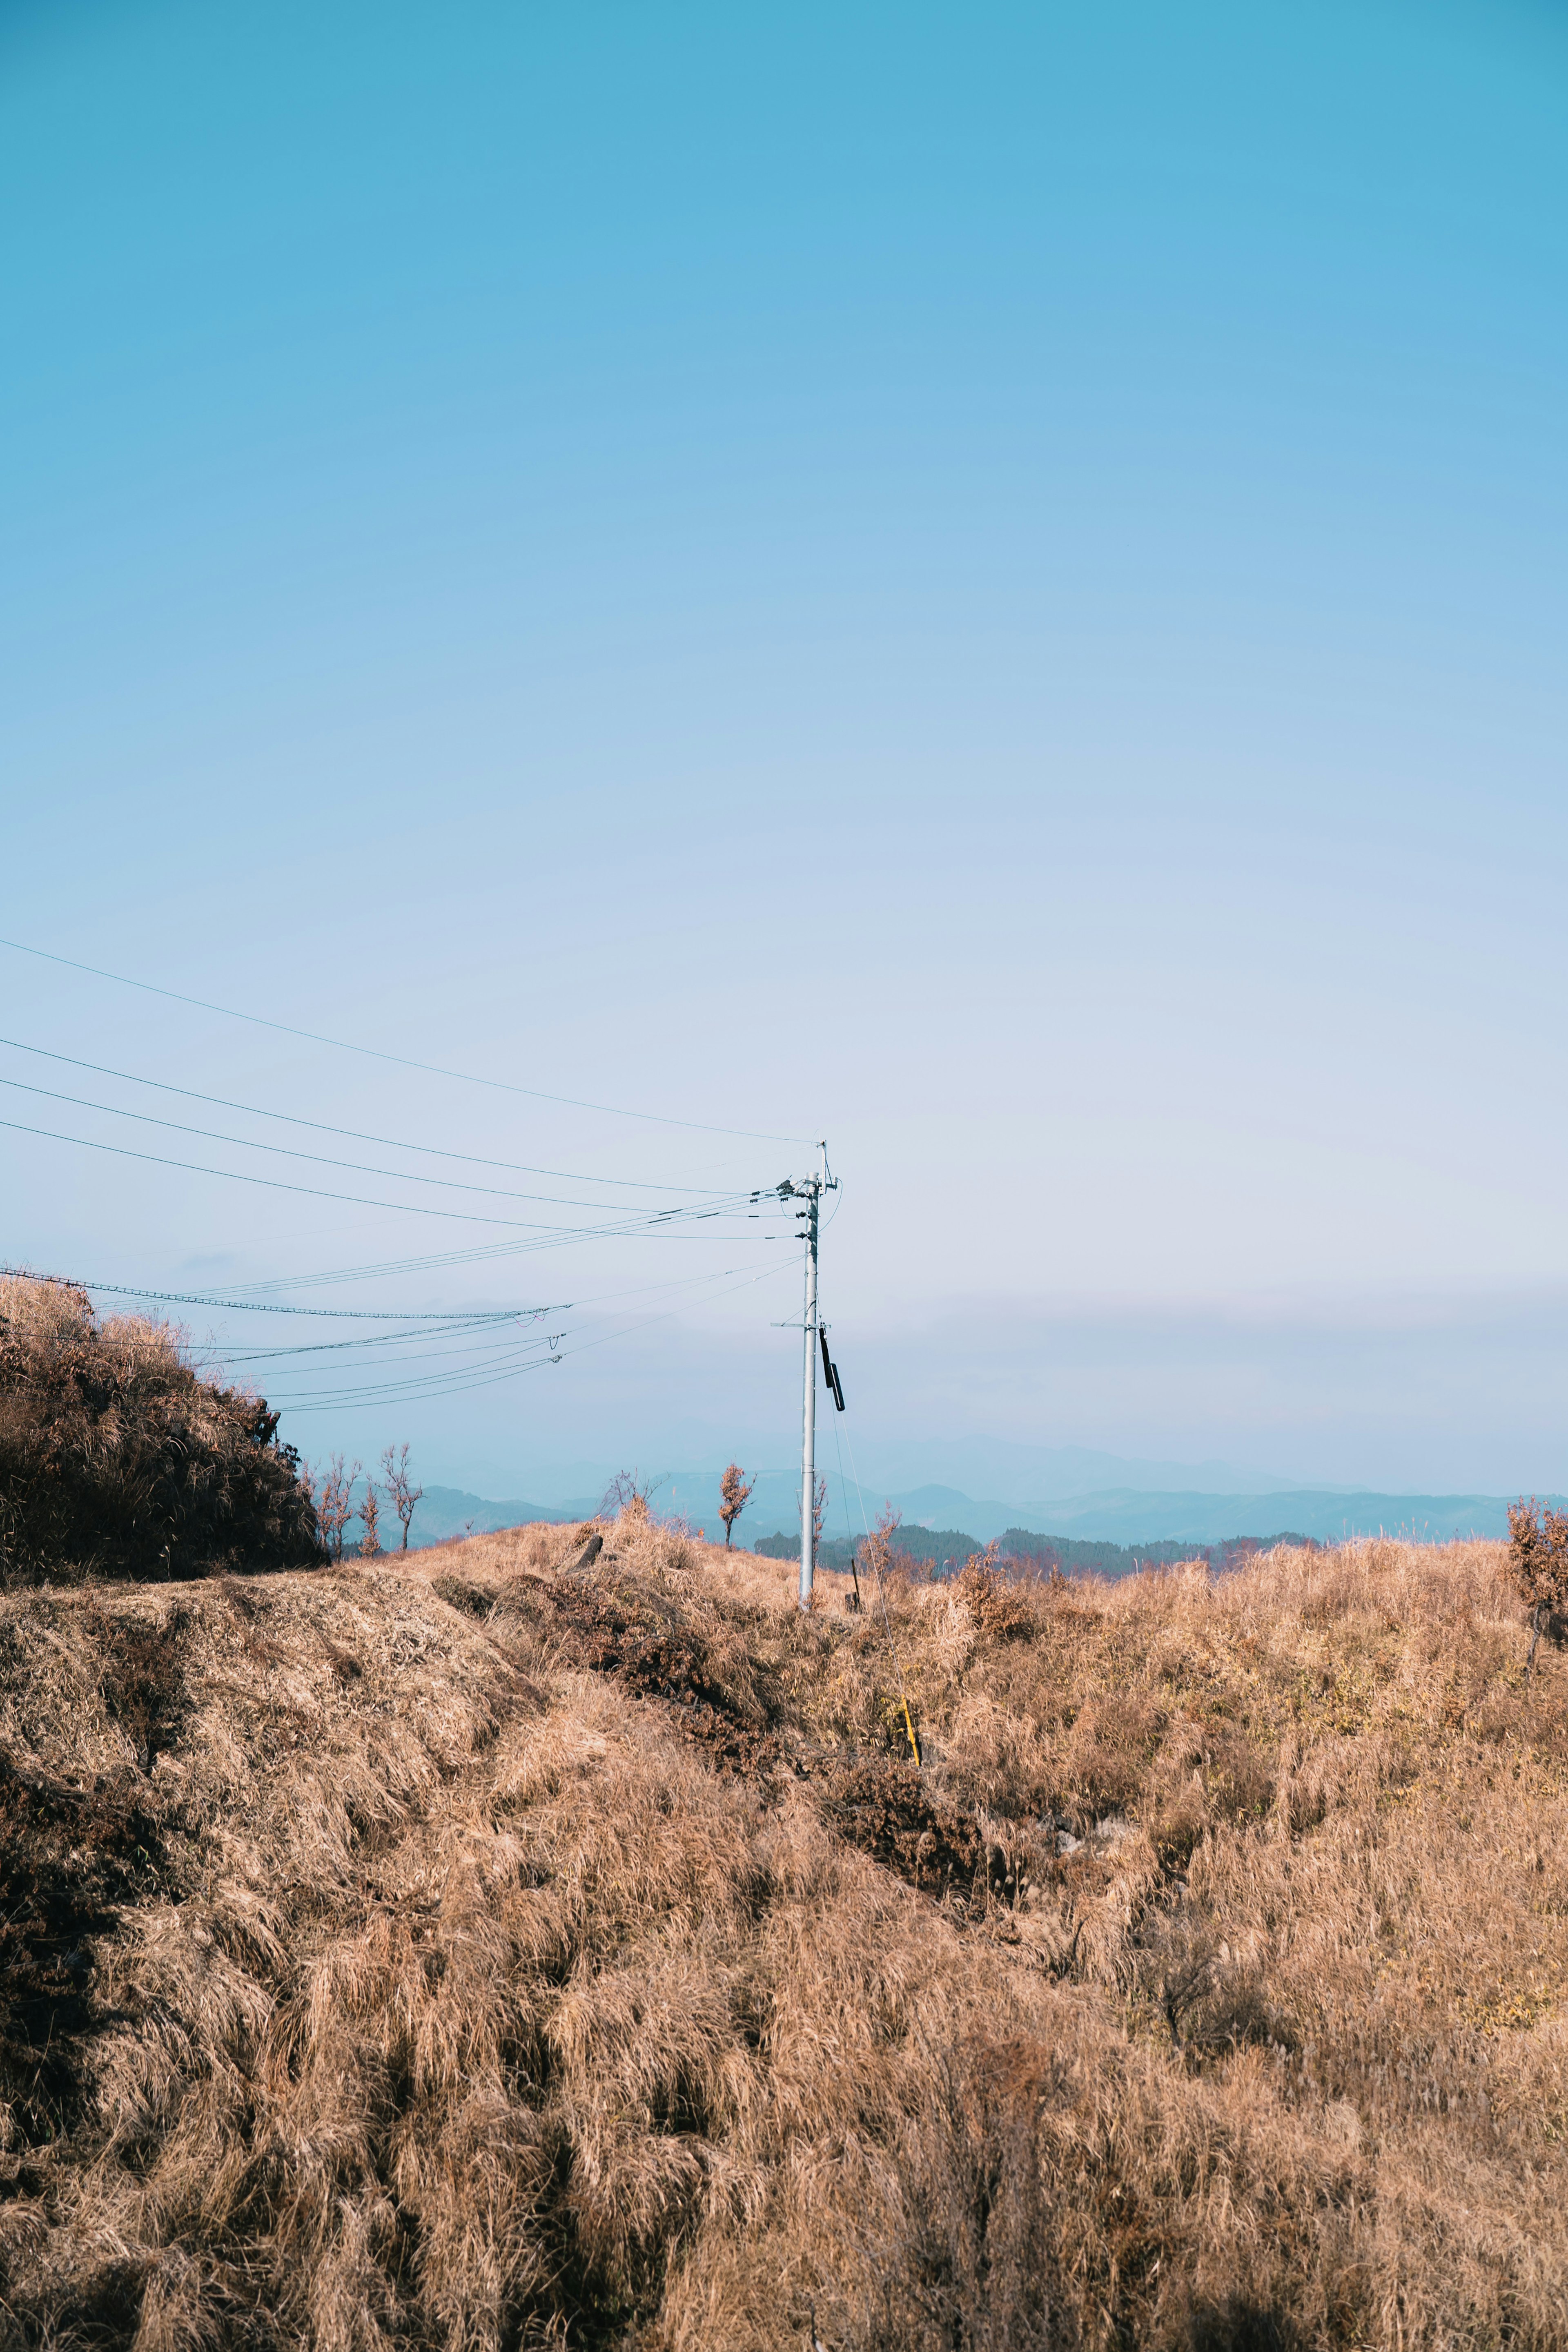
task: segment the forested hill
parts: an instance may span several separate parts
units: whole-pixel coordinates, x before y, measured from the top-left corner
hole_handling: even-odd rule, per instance
[[[1176,1539],[1126,1547],[1112,1542],[1044,1536],[1016,1527],[1007,1530],[996,1544],[997,1554],[1048,1570],[1052,1565],[1065,1574],[1096,1574],[1115,1579],[1144,1567],[1197,1559],[1223,1570],[1278,1543],[1311,1548],[1309,1538],[1284,1529],[1265,1538],[1239,1537],[1207,1546]],[[984,1547],[964,1531],[901,1527],[894,1541],[904,1559],[940,1573],[956,1573]],[[844,1572],[863,1548],[842,1538],[823,1538],[817,1555],[824,1566]],[[753,1549],[760,1556],[781,1559],[794,1557],[800,1549],[800,1535],[780,1532],[758,1540]]]

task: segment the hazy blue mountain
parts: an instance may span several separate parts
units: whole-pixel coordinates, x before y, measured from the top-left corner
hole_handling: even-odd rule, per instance
[[[1003,1440],[964,1436],[867,1444],[862,1441],[858,1449],[869,1496],[873,1484],[881,1494],[922,1490],[932,1485],[976,1496],[995,1496],[1009,1507],[1027,1507],[1055,1499],[1115,1490],[1251,1495],[1300,1488],[1301,1480],[1233,1466],[1217,1460],[1190,1464],[1126,1457],[1081,1447],[1025,1444]]]
[[[410,1538],[411,1548],[418,1549],[462,1535],[470,1520],[476,1532],[483,1533],[535,1521],[566,1521],[589,1517],[597,1507],[598,1496],[569,1507],[544,1505],[524,1500],[495,1501],[452,1487],[427,1486],[413,1515]],[[383,1505],[382,1523],[383,1542],[390,1528],[392,1546],[398,1541],[399,1525]]]
[[[1205,1546],[1243,1537],[1269,1537],[1285,1529],[1326,1541],[1380,1530],[1435,1540],[1458,1535],[1507,1536],[1507,1496],[1387,1494],[1359,1490],[1273,1487],[1249,1493],[1114,1487],[1019,1506],[996,1497],[976,1498],[955,1487],[927,1485],[891,1495],[866,1495],[866,1511],[873,1521],[889,1499],[909,1527],[963,1532],[977,1548],[1015,1528],[1040,1535],[1132,1545],[1178,1541]],[[523,1499],[492,1500],[455,1487],[429,1486],[416,1512],[411,1539],[416,1548],[462,1534],[469,1521],[479,1533],[536,1520],[564,1522],[589,1517],[597,1509],[601,1496],[585,1494],[549,1505]],[[759,1538],[799,1534],[799,1472],[758,1473],[756,1494],[736,1528],[736,1543],[750,1549]],[[681,1516],[719,1541],[718,1472],[674,1472],[664,1478],[652,1498],[660,1516]],[[845,1496],[831,1475],[824,1533],[832,1541],[860,1537],[863,1528],[854,1488]]]
[[[978,1547],[1016,1528],[1036,1534],[1128,1545],[1182,1542],[1206,1546],[1240,1538],[1266,1538],[1287,1530],[1325,1541],[1381,1531],[1435,1541],[1458,1535],[1507,1536],[1508,1497],[1470,1495],[1441,1496],[1319,1488],[1283,1488],[1249,1494],[1112,1488],[1020,1507],[992,1498],[975,1498],[953,1487],[925,1486],[889,1497],[910,1529],[960,1530]],[[781,1476],[758,1489],[762,1508],[751,1507],[737,1527],[737,1541],[748,1546],[778,1533],[799,1534],[797,1482]],[[824,1531],[830,1540],[862,1532],[853,1491],[847,1519],[831,1477]],[[707,1515],[709,1535],[720,1534],[715,1509]],[[884,1497],[867,1504],[873,1518]]]
[[[1077,1496],[1054,1505],[1049,1512],[1014,1521],[1039,1533],[1111,1539],[1124,1544],[1174,1539],[1207,1545],[1242,1536],[1267,1536],[1285,1528],[1325,1541],[1380,1532],[1443,1541],[1456,1535],[1506,1536],[1508,1498],[1470,1495],[1444,1496],[1301,1489],[1248,1496],[1136,1492],[1124,1489]]]
[[[876,1443],[862,1436],[856,1441],[866,1508],[873,1518],[886,1499],[932,1488],[995,1498],[1012,1514],[1056,1500],[1110,1491],[1255,1495],[1300,1489],[1302,1480],[1212,1461],[1190,1464],[1128,1457],[1086,1448],[1023,1444],[1003,1440],[961,1437]],[[548,1509],[561,1516],[576,1513],[586,1496],[598,1501],[621,1465],[583,1460],[538,1465],[517,1475]],[[758,1478],[753,1510],[774,1511],[785,1496],[794,1511],[800,1479],[799,1454],[791,1449],[780,1455],[774,1444],[737,1438],[739,1457]],[[719,1476],[729,1452],[713,1455],[706,1467],[669,1470],[643,1460],[643,1468],[664,1473],[660,1502],[698,1522],[716,1514]],[[819,1431],[819,1465],[832,1484],[838,1474],[832,1415],[825,1412]],[[685,1462],[703,1464],[704,1453],[695,1444]]]

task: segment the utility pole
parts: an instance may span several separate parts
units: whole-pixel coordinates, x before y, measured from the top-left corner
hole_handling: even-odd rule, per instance
[[[815,1475],[814,1460],[818,1294],[819,1217],[821,1180],[814,1178],[809,1181],[806,1199],[802,1474],[802,1514],[799,1605],[803,1612],[810,1609],[814,1574],[815,1528]],[[825,1145],[821,1155],[825,1168]]]
[[[785,1180],[777,1187],[779,1199],[795,1198],[801,1203],[796,1213],[805,1244],[803,1339],[803,1431],[802,1435],[801,1544],[798,1604],[802,1611],[810,1610],[815,1564],[815,1414],[819,1328],[818,1274],[820,1208],[822,1192],[838,1188],[829,1173],[825,1141],[819,1144],[819,1169],[802,1180]]]

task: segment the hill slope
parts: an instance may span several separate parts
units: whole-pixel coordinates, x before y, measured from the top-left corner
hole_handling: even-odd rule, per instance
[[[0,1989],[5,2000],[1,2336],[18,2344],[507,2347],[549,2341],[697,2347],[824,2346],[1560,2346],[1564,2337],[1568,1677],[1553,1654],[1522,1688],[1523,1638],[1491,1545],[1271,1555],[1214,1588],[1200,1571],[1047,1588],[900,1586],[885,1620],[789,1609],[789,1573],[631,1521],[576,1575],[577,1531],[537,1527],[370,1569],[0,1597]],[[926,1764],[908,1765],[895,1647]]]

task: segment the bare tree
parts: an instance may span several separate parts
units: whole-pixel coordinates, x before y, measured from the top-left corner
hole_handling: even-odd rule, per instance
[[[1568,1607],[1568,1514],[1538,1508],[1532,1496],[1528,1504],[1521,1500],[1509,1508],[1510,1537],[1509,1565],[1515,1587],[1529,1607],[1531,1636],[1526,1668],[1526,1682],[1530,1679],[1538,1641],[1551,1615]]]
[[[638,1471],[620,1471],[607,1488],[599,1507],[598,1517],[606,1519],[617,1518],[626,1513],[633,1517],[647,1517],[651,1497],[665,1481],[662,1478],[643,1480]]]
[[[816,1477],[813,1494],[812,1522],[813,1531],[813,1555],[820,1549],[826,1510],[828,1489],[825,1475],[820,1473]]]
[[[859,1555],[869,1573],[880,1582],[891,1570],[897,1549],[896,1539],[902,1525],[902,1514],[889,1502],[860,1548]]]
[[[423,1488],[413,1484],[408,1462],[409,1445],[405,1441],[399,1449],[389,1444],[382,1454],[381,1464],[385,1476],[387,1488],[402,1527],[401,1550],[406,1553],[412,1519],[415,1507],[423,1497]]]
[[[366,1500],[361,1507],[359,1515],[363,1524],[363,1534],[358,1549],[361,1557],[372,1559],[381,1555],[382,1548],[379,1534],[379,1498],[374,1481],[367,1480]]]
[[[358,1459],[346,1467],[343,1454],[331,1455],[326,1469],[312,1478],[312,1494],[316,1503],[318,1522],[324,1544],[333,1559],[341,1559],[346,1525],[354,1513],[350,1496],[361,1468]],[[316,1478],[319,1479],[319,1493],[316,1492]]]
[[[726,1547],[730,1548],[734,1522],[744,1509],[754,1489],[755,1479],[747,1480],[746,1474],[738,1464],[732,1462],[724,1471],[721,1481],[721,1499],[719,1515],[726,1529]]]

